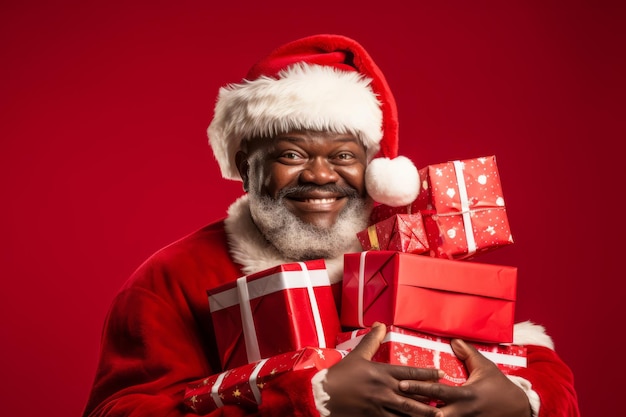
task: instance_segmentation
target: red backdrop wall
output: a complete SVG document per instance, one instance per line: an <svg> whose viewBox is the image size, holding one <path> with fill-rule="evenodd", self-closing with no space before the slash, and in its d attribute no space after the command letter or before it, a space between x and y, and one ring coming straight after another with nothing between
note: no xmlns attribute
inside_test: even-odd
<svg viewBox="0 0 626 417"><path fill-rule="evenodd" d="M479 259L519 267L517 319L531 319L546 326L563 358L573 367L583 415L611 415L619 407L613 395L625 372L615 335L623 320L621 287L624 226L622 210L624 187L623 153L616 145L626 137L623 119L625 107L624 9L604 2L509 1L505 2L407 2L407 6L363 6L362 2L319 2L293 7L291 2L273 2L273 7L250 2L219 6L194 1L121 4L109 2L40 2L12 0L0 5L0 155L1 213L0 370L4 382L0 395L4 416L69 416L81 413L95 370L102 321L113 296L134 268L156 249L223 215L229 203L242 192L239 184L221 180L205 136L218 86L239 80L255 60L283 42L318 32L343 33L362 42L386 74L400 108L401 152L421 165L496 154L515 243Z"/></svg>

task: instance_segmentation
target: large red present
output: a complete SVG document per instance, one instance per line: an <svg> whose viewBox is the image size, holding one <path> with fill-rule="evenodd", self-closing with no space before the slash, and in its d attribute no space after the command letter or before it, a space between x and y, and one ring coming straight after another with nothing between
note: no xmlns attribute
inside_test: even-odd
<svg viewBox="0 0 626 417"><path fill-rule="evenodd" d="M315 348L307 347L297 351L284 353L214 375L199 381L188 384L184 394L183 402L186 407L197 414L206 414L225 405L237 405L249 411L254 411L260 403L262 390L272 384L272 380L285 373L314 368L319 370L328 368L339 361L345 356L345 352L330 348Z"/></svg>
<svg viewBox="0 0 626 417"><path fill-rule="evenodd" d="M390 250L411 253L421 253L428 252L428 242L421 214L397 214L368 227L368 228L357 233L357 237L361 245L364 250Z"/></svg>
<svg viewBox="0 0 626 417"><path fill-rule="evenodd" d="M306 347L334 347L336 335L341 330L337 310L324 260L319 260L284 264L240 278L235 281L207 291L221 362L223 369L229 369L282 353L293 351Z"/></svg>
<svg viewBox="0 0 626 417"><path fill-rule="evenodd" d="M408 206L394 207L380 205L374 208L371 217L371 223L376 223L395 214L402 213L421 213L424 217L424 224L427 232L431 256L456 259L467 258L513 243L495 156L452 161L428 166L419 170L422 186L419 194L415 201Z"/></svg>
<svg viewBox="0 0 626 417"><path fill-rule="evenodd" d="M423 368L434 368L444 370L445 376L439 381L449 385L460 385L466 382L468 375L464 364L454 355L450 342L450 338L440 337L425 333L393 326L387 326L387 333L380 347L373 357L372 361ZM482 354L496 364L503 373L508 374L517 369L527 367L527 353L525 347L518 345L509 345L469 342ZM371 328L339 333L337 340L337 349L351 351Z"/></svg>
<svg viewBox="0 0 626 417"><path fill-rule="evenodd" d="M376 321L447 337L457 337L475 341L495 343L512 343L517 279L517 267L435 258L427 256L389 251L367 251L359 253L344 254L344 272L342 285L341 324L350 327L369 327Z"/></svg>

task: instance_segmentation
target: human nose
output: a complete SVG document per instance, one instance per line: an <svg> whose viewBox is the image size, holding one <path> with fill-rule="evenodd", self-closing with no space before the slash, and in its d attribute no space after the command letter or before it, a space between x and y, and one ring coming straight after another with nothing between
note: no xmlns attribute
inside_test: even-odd
<svg viewBox="0 0 626 417"><path fill-rule="evenodd" d="M338 182L339 177L332 164L326 158L314 158L307 163L300 176L300 181L306 183L324 184Z"/></svg>

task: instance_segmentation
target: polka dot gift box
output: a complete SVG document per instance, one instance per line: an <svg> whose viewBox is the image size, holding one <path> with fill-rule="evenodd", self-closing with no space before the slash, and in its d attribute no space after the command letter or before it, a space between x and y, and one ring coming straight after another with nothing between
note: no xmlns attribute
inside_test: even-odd
<svg viewBox="0 0 626 417"><path fill-rule="evenodd" d="M437 368L444 371L445 375L439 382L449 385L458 386L466 382L468 375L465 366L454 354L450 342L451 338L439 337L426 333L390 325L387 329L387 333L380 347L372 358L372 361L424 368ZM481 343L471 342L474 347L486 357L497 365L500 370L505 374L518 369L527 367L527 352L524 346L508 344ZM337 349L351 351L371 328L365 328L347 332L340 333L337 338Z"/></svg>
<svg viewBox="0 0 626 417"><path fill-rule="evenodd" d="M374 208L370 222L374 224L399 213L422 213L424 224L427 233L431 256L440 258L463 259L513 243L506 210L505 203L495 156L487 156L478 158L452 161L428 166L419 170L421 181L421 190L416 200L408 206L394 207L380 205Z"/></svg>

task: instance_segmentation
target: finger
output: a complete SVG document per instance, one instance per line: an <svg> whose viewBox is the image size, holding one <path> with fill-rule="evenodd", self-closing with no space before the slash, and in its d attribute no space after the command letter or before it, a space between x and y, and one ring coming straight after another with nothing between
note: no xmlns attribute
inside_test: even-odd
<svg viewBox="0 0 626 417"><path fill-rule="evenodd" d="M363 338L355 348L350 353L351 356L359 356L370 361L378 349L384 338L386 333L386 326L381 323L377 322L372 325L371 329Z"/></svg>
<svg viewBox="0 0 626 417"><path fill-rule="evenodd" d="M428 398L431 400L440 400L446 403L462 397L465 393L464 388L451 386L445 384L410 380L400 381L399 386L400 391L405 395L412 396L418 396L424 398Z"/></svg>
<svg viewBox="0 0 626 417"><path fill-rule="evenodd" d="M446 375L442 370L435 368L421 368L399 365L387 365L391 376L398 380L411 380L424 381L437 382Z"/></svg>
<svg viewBox="0 0 626 417"><path fill-rule="evenodd" d="M485 364L485 361L492 362L483 355L473 346L460 339L452 339L451 342L451 346L455 354L460 360L464 362L470 374L473 370Z"/></svg>
<svg viewBox="0 0 626 417"><path fill-rule="evenodd" d="M473 346L469 346L464 340L460 339L451 339L451 345L452 349L457 357L458 358L463 361L467 360L471 354L471 349L475 349Z"/></svg>
<svg viewBox="0 0 626 417"><path fill-rule="evenodd" d="M412 399L413 400L418 401L422 403L431 405L432 399L429 397L424 396L420 395L414 395L406 394L405 396Z"/></svg>
<svg viewBox="0 0 626 417"><path fill-rule="evenodd" d="M436 417L443 417L443 412L438 409L431 401L424 402L416 401L408 397L401 396L397 396L393 402L384 407L391 411L396 416L400 415L403 416L413 416Z"/></svg>

